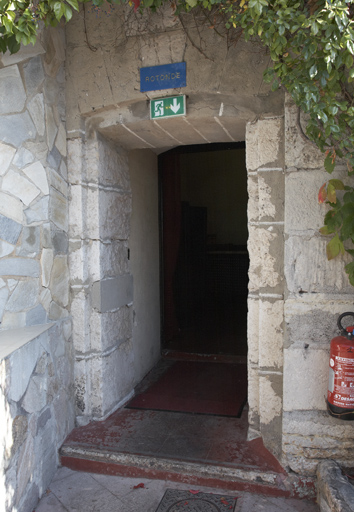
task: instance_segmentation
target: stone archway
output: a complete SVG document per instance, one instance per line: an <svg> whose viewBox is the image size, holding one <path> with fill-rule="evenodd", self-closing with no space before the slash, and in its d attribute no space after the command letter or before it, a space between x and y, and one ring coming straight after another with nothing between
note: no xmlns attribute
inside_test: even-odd
<svg viewBox="0 0 354 512"><path fill-rule="evenodd" d="M239 140L246 139L249 204L248 211L249 225L250 280L249 311L248 315L250 438L262 435L266 445L279 456L281 448L283 317L283 232L284 187L283 116L275 116L250 125L236 116L202 117L200 108L197 116L166 123L135 119L125 125L116 123L117 113L116 109L91 116L86 123L86 133L90 134L89 140L75 139L69 140L69 173L71 184L71 245L72 313L74 317L74 341L76 349L76 375L78 423L85 423L91 418L104 418L130 397L137 380L134 370L133 327L133 276L129 267L128 254L130 232L129 227L132 200L129 173L129 156L142 147L152 160L166 147L167 141L198 143L201 139L203 126L208 128L208 142L229 142L232 132ZM142 110L132 104L126 111ZM118 330L120 338L110 336ZM138 165L144 166L144 157ZM161 141L156 137L162 132ZM193 133L193 138L185 127Z"/></svg>

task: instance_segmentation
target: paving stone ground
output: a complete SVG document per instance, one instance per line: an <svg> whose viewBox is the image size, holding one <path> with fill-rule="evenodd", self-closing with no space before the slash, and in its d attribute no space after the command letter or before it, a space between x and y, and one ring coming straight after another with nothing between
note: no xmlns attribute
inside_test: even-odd
<svg viewBox="0 0 354 512"><path fill-rule="evenodd" d="M196 490L208 493L222 494L222 490L203 487L192 489L185 484L159 480L149 480L76 472L64 467L59 469L46 493L37 506L34 512L156 512L159 505L167 489ZM277 498L241 492L225 491L225 495L238 497L235 512L319 512L319 507L314 503L305 500L285 498Z"/></svg>

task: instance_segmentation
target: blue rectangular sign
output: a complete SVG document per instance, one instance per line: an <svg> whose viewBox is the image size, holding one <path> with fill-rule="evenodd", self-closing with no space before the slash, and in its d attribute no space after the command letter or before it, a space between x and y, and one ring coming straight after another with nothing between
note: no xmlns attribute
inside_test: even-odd
<svg viewBox="0 0 354 512"><path fill-rule="evenodd" d="M176 63L150 67L140 68L140 91L143 92L184 87L186 87L186 62L182 62L180 63Z"/></svg>

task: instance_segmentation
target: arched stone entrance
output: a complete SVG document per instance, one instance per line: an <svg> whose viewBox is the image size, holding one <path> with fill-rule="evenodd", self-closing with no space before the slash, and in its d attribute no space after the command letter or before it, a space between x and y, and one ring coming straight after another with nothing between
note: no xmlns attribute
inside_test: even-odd
<svg viewBox="0 0 354 512"><path fill-rule="evenodd" d="M202 36L202 48L194 43L200 34L192 25L188 34L168 11L152 16L141 24L126 23L128 13L120 6L112 16L96 18L95 12L82 12L67 26L67 125L70 191L70 223L71 311L73 316L76 357L77 413L78 423L105 417L129 397L138 378L153 364L158 352L155 343L135 374L134 333L134 288L143 282L133 272L145 273L127 260L131 238L130 221L134 199L132 172L139 181L144 169L148 169L149 180L144 184L151 191L156 185L157 155L169 149L183 145L245 140L248 177L248 247L250 258L248 316L249 438L262 436L265 445L295 471L313 474L319 459L327 456L347 460L347 451L339 445L332 419L327 418L323 399L327 377L327 344L322 329L326 324L329 338L335 331L335 316L350 304L351 289L343 270L343 261L327 262L324 255L326 242L318 234L322 215L316 202L316 190L323 183L322 156L300 136L297 125L297 110L281 90L272 93L261 77L270 60L263 50L243 42L229 48L213 31L205 27ZM139 68L175 62L187 62L187 86L179 90L139 92ZM149 120L149 99L177 94L187 95L187 115L181 119ZM322 430L325 442L317 434L317 423L325 425ZM145 301L152 289L147 283ZM153 338L159 319L150 333ZM149 318L156 318L156 307ZM351 437L347 427L344 436Z"/></svg>

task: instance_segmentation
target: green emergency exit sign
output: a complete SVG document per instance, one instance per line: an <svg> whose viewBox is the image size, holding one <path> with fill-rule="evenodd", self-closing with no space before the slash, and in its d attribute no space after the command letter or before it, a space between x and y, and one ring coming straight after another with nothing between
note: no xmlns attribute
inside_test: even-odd
<svg viewBox="0 0 354 512"><path fill-rule="evenodd" d="M178 96L168 97L158 99L154 99L150 101L150 115L151 119L159 119L169 117L173 117L182 116L186 115L186 102L185 95Z"/></svg>

